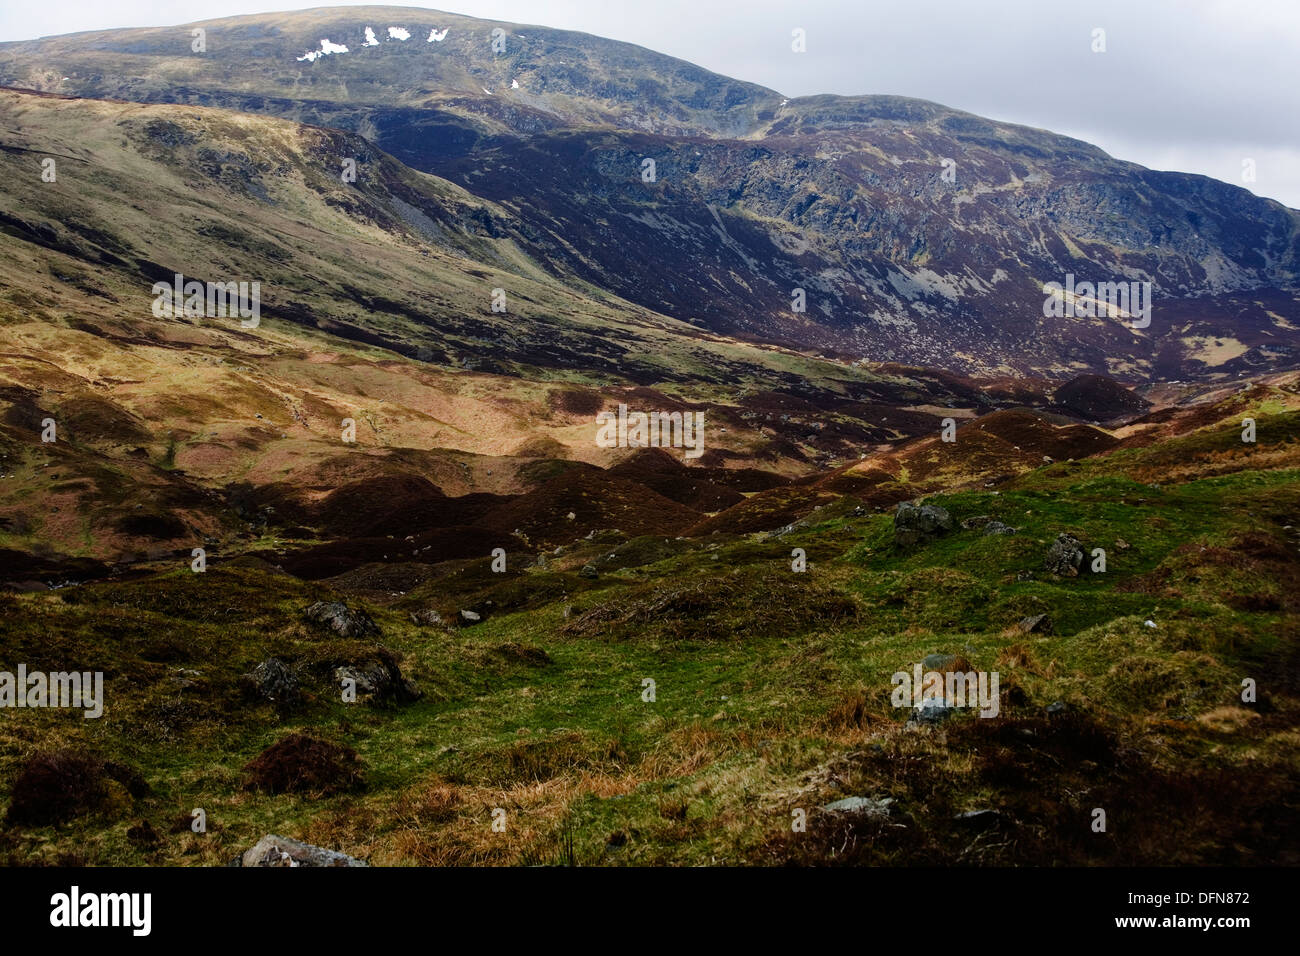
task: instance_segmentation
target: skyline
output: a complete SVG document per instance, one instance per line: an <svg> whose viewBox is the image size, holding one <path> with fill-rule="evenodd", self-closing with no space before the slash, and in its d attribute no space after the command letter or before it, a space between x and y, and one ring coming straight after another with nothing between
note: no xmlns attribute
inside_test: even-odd
<svg viewBox="0 0 1300 956"><path fill-rule="evenodd" d="M576 0L531 4L517 0L461 0L447 13L583 32L636 44L790 96L887 94L924 99L997 120L1036 127L1091 142L1117 158L1160 170L1175 170L1209 176L1300 209L1300 123L1288 92L1300 87L1300 8L1268 0L1232 4L1209 0L1189 4L1155 0L1134 11L1109 0L1077 8L1057 3L1044 10L1029 0L1005 0L994 15L947 0L929 0L901 8L826 2L693 5L682 0L665 0L645 9ZM208 19L309 8L293 3L186 0L164 6L138 0L54 0L40 7L0 10L0 38L5 42L91 30L180 25ZM796 27L807 31L807 53L790 51L790 33ZM1105 53L1093 53L1095 29L1105 29ZM392 2L384 6L442 10L440 5ZM1253 160L1254 182L1244 179L1245 161ZM314 6L370 6L346 2Z"/></svg>

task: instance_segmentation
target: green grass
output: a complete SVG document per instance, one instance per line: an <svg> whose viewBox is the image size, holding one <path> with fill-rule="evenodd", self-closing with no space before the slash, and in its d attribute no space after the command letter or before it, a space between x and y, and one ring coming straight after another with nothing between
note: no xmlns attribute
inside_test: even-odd
<svg viewBox="0 0 1300 956"><path fill-rule="evenodd" d="M331 638L303 620L300 610L329 591L282 574L231 565L0 599L5 664L106 671L108 707L98 722L55 710L24 710L0 735L0 785L7 789L33 750L84 747L140 769L153 793L52 827L3 829L0 847L11 861L214 864L233 857L268 831L314 840L385 863L701 864L750 862L1267 863L1294 851L1294 829L1279 813L1297 792L1295 658L1297 625L1278 565L1225 563L1252 534L1287 547L1279 527L1300 497L1297 472L1236 473L1157 488L1123 477L1118 455L1107 471L1091 461L1057 479L1040 470L1001 492L969 491L933 497L957 519L989 514L1020 529L1013 537L962 529L912 551L894 547L889 512L853 518L847 506L824 509L781 538L716 536L666 550L640 546L620 552L630 566L588 582L569 571L535 570L500 581L472 567L371 613L424 697L401 708L342 703L320 663L366 655L368 643ZM960 654L974 668L1001 673L1002 715L989 722L962 712L936 732L907 732L889 699L891 675L936 652ZM365 767L366 789L336 796L270 795L243 789L243 765L292 730L307 730L356 749ZM288 715L246 696L239 676L272 655L305 666L306 703ZM1107 551L1107 572L1058 580L1041 569L1046 546L1063 530ZM418 628L406 613L424 602L448 607L493 594L501 611L474 628ZM849 792L894 796L904 828L830 817L815 808ZM1019 839L971 842L951 819L957 811L998 806ZM1090 789L1105 793L1121 822L1113 838L1086 839ZM169 822L197 806L208 811L208 834L166 833ZM1050 615L1054 633L1023 635L1007 630L1037 612ZM145 819L163 836L157 847L130 841L125 831ZM564 557L577 567L609 546L590 542ZM1259 681L1260 703L1240 702L1242 678ZM807 834L789 832L793 807L810 812ZM1048 722L1045 706L1063 701L1073 723ZM806 549L810 571L792 573L788 553ZM507 832L491 832L492 807L507 809ZM655 680L656 700L642 701L643 678ZM1007 750L1010 733L1025 734L1023 751Z"/></svg>

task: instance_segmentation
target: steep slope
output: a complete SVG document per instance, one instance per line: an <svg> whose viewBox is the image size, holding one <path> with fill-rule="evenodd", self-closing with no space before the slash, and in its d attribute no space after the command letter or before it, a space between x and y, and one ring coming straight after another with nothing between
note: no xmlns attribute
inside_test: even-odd
<svg viewBox="0 0 1300 956"><path fill-rule="evenodd" d="M1145 170L1078 141L900 97L808 97L791 99L631 45L579 34L402 8L361 6L204 22L206 53L191 52L191 26L81 34L0 46L0 82L89 96L219 105L352 130L417 169L437 174L498 205L520 248L554 275L579 278L645 307L716 332L757 340L836 350L858 357L997 374L1033 372L1066 378L1086 370L1130 378L1221 378L1291 367L1300 359L1300 213L1205 177ZM1078 282L1152 282L1151 324L1135 329L1122 317L1044 317L1043 284ZM796 288L806 294L806 312L791 310ZM656 162L653 182L643 180L646 159Z"/></svg>
<svg viewBox="0 0 1300 956"><path fill-rule="evenodd" d="M459 499L474 492L504 497L525 494L556 477L548 463L614 466L629 450L596 445L595 415L604 408L704 412L709 428L695 478L641 476L699 512L723 508L737 494L710 492L716 471L755 469L786 476L862 454L869 445L934 431L947 409L989 410L1013 400L958 378L903 368L857 366L726 340L583 286L550 278L521 249L521 232L498 206L405 166L351 134L219 109L96 101L0 90L0 437L0 547L20 556L0 563L0 580L26 580L38 569L31 554L75 554L113 562L156 559L206 543L215 550L243 547L272 532L288 539L345 538L472 524L483 516ZM196 281L260 283L260 322L250 329L237 317L155 315L153 283L172 284L176 272ZM343 158L357 158L357 183L342 181ZM496 288L506 291L507 312L490 309ZM40 564L41 580L58 580L60 566ZM41 180L43 158L55 160L54 181ZM56 442L41 441L47 418L56 423ZM1031 400L1046 404L1051 390L1040 381ZM343 420L355 422L355 443L343 442ZM344 505L340 490L360 487Z"/></svg>

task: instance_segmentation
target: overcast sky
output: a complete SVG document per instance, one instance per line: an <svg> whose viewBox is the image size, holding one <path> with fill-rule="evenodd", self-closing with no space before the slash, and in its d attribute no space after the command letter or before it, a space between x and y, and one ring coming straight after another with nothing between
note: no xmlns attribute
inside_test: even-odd
<svg viewBox="0 0 1300 956"><path fill-rule="evenodd" d="M1095 143L1113 155L1151 167L1207 174L1300 209L1300 0L792 0L455 0L445 4L409 3L473 16L578 30L642 45L790 95L888 93L924 98L986 116L1046 128ZM309 6L298 0L43 0L39 4L5 0L0 6L0 41L96 29L159 25ZM806 30L807 53L791 52L791 30ZM1105 53L1092 52L1097 27L1105 31ZM1255 182L1243 179L1243 160L1254 159Z"/></svg>

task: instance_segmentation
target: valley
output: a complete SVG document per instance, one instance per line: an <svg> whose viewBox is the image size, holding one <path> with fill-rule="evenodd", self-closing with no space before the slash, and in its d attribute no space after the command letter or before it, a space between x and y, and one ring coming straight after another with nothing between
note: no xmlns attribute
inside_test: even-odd
<svg viewBox="0 0 1300 956"><path fill-rule="evenodd" d="M0 671L95 686L95 706L27 706L18 684L0 696L0 859L12 866L265 866L268 835L306 842L313 865L444 866L1259 866L1297 863L1300 786L1300 212L1208 178L1144 169L1077 140L898 96L785 96L645 49L584 34L396 7L328 8L0 44Z"/></svg>

